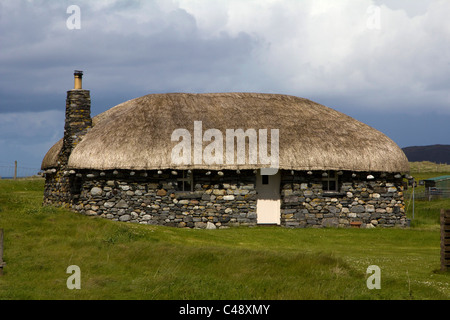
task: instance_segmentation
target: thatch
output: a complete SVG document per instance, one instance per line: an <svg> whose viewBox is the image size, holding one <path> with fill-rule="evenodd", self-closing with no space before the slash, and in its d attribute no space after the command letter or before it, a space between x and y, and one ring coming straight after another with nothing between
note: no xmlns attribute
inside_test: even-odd
<svg viewBox="0 0 450 320"><path fill-rule="evenodd" d="M339 170L362 171L409 172L409 163L402 150L387 136L371 127L337 111L306 99L292 96L272 94L244 93L225 93L203 94L173 93L169 94L151 94L125 102L93 118L93 127L73 150L69 160L69 167L76 169L97 169L101 170L124 169L142 170L161 169L254 169L262 166L248 163L244 165L227 164L225 153L225 141L226 129L267 129L270 138L270 129L279 129L279 168L293 170ZM202 164L183 166L174 166L171 157L172 149L178 142L170 140L174 129L185 128L191 133L193 144L194 136L194 121L202 121L203 133L208 129L217 129L222 132L224 143L223 165L208 165ZM43 169L53 167L61 142L58 142L45 157L42 165ZM203 148L210 143L203 141Z"/></svg>
<svg viewBox="0 0 450 320"><path fill-rule="evenodd" d="M63 145L63 138L62 138L56 142L49 150L44 157L42 162L41 165L41 169L44 170L57 167L57 165L58 157ZM120 104L92 118L92 126L94 126L99 122L105 118L118 107L122 106Z"/></svg>
<svg viewBox="0 0 450 320"><path fill-rule="evenodd" d="M58 156L61 150L63 143L63 139L61 139L53 145L45 155L41 164L41 169L43 170L51 168L56 167L58 159Z"/></svg>

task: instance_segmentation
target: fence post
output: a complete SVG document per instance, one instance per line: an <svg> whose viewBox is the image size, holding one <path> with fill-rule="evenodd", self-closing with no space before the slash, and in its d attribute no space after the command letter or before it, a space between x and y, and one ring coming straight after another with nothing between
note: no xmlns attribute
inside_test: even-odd
<svg viewBox="0 0 450 320"><path fill-rule="evenodd" d="M3 268L6 264L3 260L3 229L0 229L0 276L3 275Z"/></svg>
<svg viewBox="0 0 450 320"><path fill-rule="evenodd" d="M450 266L450 209L441 209L440 216L440 220L441 242L441 271L447 271Z"/></svg>
<svg viewBox="0 0 450 320"><path fill-rule="evenodd" d="M413 220L415 217L415 180L413 177L413 186L412 201L413 202L412 205L413 205L412 210L412 216Z"/></svg>
<svg viewBox="0 0 450 320"><path fill-rule="evenodd" d="M17 178L17 160L15 161L14 174L14 180L18 179Z"/></svg>

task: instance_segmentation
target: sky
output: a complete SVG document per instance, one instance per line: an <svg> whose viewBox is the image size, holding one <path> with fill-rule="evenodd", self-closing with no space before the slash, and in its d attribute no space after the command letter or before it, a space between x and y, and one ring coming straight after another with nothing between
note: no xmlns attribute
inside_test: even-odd
<svg viewBox="0 0 450 320"><path fill-rule="evenodd" d="M184 92L256 92L286 94L307 98L344 113L383 132L401 147L450 143L450 1L427 0L121 0L0 0L0 176L10 175L15 159L24 174L37 172L48 149L63 136L66 92L73 88L73 70L83 70L83 89L90 89L92 117L122 102L151 93Z"/></svg>

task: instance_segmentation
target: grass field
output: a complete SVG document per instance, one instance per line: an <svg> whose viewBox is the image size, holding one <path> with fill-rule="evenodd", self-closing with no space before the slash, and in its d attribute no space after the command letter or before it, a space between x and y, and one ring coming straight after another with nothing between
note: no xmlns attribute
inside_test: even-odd
<svg viewBox="0 0 450 320"><path fill-rule="evenodd" d="M0 180L0 228L4 229L4 259L7 264L0 279L0 299L260 299L290 300L305 299L387 299L392 300L423 299L450 299L450 274L439 271L440 255L439 208L450 208L450 200L415 201L415 218L408 229L333 229L291 229L276 227L233 228L213 230L183 229L115 222L99 218L84 216L60 208L42 207L43 179L24 180ZM66 283L69 276L66 270L69 265L78 265L81 271L81 290L68 290ZM381 289L368 290L366 282L369 275L365 272L370 265L378 265L381 271ZM406 214L411 218L411 204ZM440 174L428 173L429 177Z"/></svg>
<svg viewBox="0 0 450 320"><path fill-rule="evenodd" d="M412 173L418 174L427 173L427 174L431 173L433 174L437 172L450 172L450 164L445 164L441 163L439 164L427 161L423 161L419 162L410 162L410 169Z"/></svg>

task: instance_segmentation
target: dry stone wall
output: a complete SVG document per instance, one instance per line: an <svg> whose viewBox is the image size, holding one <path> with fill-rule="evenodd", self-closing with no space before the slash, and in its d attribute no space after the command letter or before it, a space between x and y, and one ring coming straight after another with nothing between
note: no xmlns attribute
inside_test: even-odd
<svg viewBox="0 0 450 320"><path fill-rule="evenodd" d="M68 205L72 203L72 196L77 193L77 185L74 184L75 180L74 177L75 171L67 169L68 160L73 149L92 126L92 120L90 116L90 91L78 89L67 91L64 135L62 147L57 158L57 168L54 168L46 170L46 181L44 193L44 204Z"/></svg>
<svg viewBox="0 0 450 320"><path fill-rule="evenodd" d="M344 172L338 178L339 189L335 191L324 191L322 185L322 174L318 172L310 175L306 174L294 175L284 174L281 189L282 204L281 209L281 224L290 227L346 227L355 226L365 228L381 227L406 226L408 222L405 215L402 178L393 174L372 175L373 179L367 179L368 173L354 173Z"/></svg>
<svg viewBox="0 0 450 320"><path fill-rule="evenodd" d="M256 176L253 170L244 170L239 174L234 171L225 171L221 173L195 170L192 190L182 191L181 170L176 176L170 170L158 173L157 171L82 171L51 172L47 173L44 200L45 204L68 204L73 210L87 215L98 216L118 221L179 227L202 228L221 228L229 226L253 226L257 224L256 204L257 200ZM314 173L282 171L280 188L281 204L281 226L297 228L310 227L350 227L355 224L363 228L402 226L407 225L404 207L402 178L397 178L392 174L376 176L371 180L366 179L367 173L353 174L345 171L338 179L338 187L336 191L327 191L323 189L321 172ZM70 186L70 192L66 189L61 186Z"/></svg>
<svg viewBox="0 0 450 320"><path fill-rule="evenodd" d="M92 174L81 183L79 195L74 200L72 208L77 211L89 215L94 215L113 220L178 227L213 228L235 225L256 225L256 202L255 179L254 175L243 173L239 175L226 173L222 176L215 174L207 176L205 172L197 173L192 191L182 191L180 187L179 175L174 175L170 172L159 174L154 172L136 173L132 172L110 173L101 172ZM79 173L80 178L87 177L87 174Z"/></svg>

